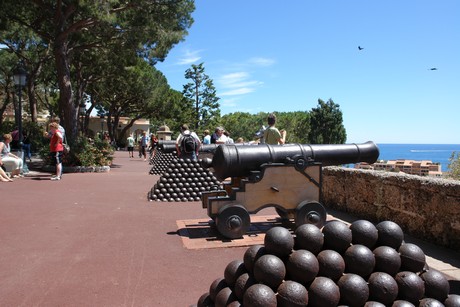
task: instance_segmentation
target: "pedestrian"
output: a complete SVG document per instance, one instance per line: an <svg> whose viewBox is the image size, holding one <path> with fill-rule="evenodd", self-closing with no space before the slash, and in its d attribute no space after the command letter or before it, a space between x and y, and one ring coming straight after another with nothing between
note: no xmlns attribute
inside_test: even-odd
<svg viewBox="0 0 460 307"><path fill-rule="evenodd" d="M279 144L284 144L285 142L286 135L286 131L284 130L279 131L275 126L276 122L276 116L274 113L270 113L267 118L268 128L265 129L264 134L264 140L266 144L276 145Z"/></svg>
<svg viewBox="0 0 460 307"><path fill-rule="evenodd" d="M218 128L217 126L214 132L211 136L211 144L215 144L219 138L223 131L223 128L219 126Z"/></svg>
<svg viewBox="0 0 460 307"><path fill-rule="evenodd" d="M153 134L151 134L150 139L149 153L150 157L152 157L155 149L157 147L158 143L158 138Z"/></svg>
<svg viewBox="0 0 460 307"><path fill-rule="evenodd" d="M62 176L62 160L64 148L63 143L63 136L59 129L59 124L56 122L52 122L49 126L52 135L50 139L50 156L52 160L56 167L56 173L51 178L52 181L56 181L61 180Z"/></svg>
<svg viewBox="0 0 460 307"><path fill-rule="evenodd" d="M233 144L234 142L234 140L230 137L230 133L226 130L224 130L223 134L226 136L227 140L226 139L226 144Z"/></svg>
<svg viewBox="0 0 460 307"><path fill-rule="evenodd" d="M23 133L23 143L22 148L24 152L24 156L23 159L25 163L26 159L29 159L29 162L31 162L31 147L30 136L27 130L24 130Z"/></svg>
<svg viewBox="0 0 460 307"><path fill-rule="evenodd" d="M134 147L134 143L135 141L133 137L133 134L129 134L131 135L127 138L127 148L129 156L129 158L134 158L134 153L133 155Z"/></svg>
<svg viewBox="0 0 460 307"><path fill-rule="evenodd" d="M0 166L7 167L11 169L11 175L13 178L20 177L24 177L21 173L23 166L23 160L17 156L11 153L11 149L10 144L12 140L11 134L4 134L3 137L3 142L0 142Z"/></svg>
<svg viewBox="0 0 460 307"><path fill-rule="evenodd" d="M226 144L228 140L227 136L224 133L224 129L222 127L218 127L217 129L216 136L217 134L217 139L215 143L218 144Z"/></svg>
<svg viewBox="0 0 460 307"><path fill-rule="evenodd" d="M189 159L193 161L197 161L198 157L198 153L201 143L199 138L195 132L190 131L187 124L183 124L180 129L180 133L176 141L176 148L179 158L185 159Z"/></svg>
<svg viewBox="0 0 460 307"><path fill-rule="evenodd" d="M149 138L146 131L143 131L142 138L141 136L140 142L140 146L141 146L140 150L140 154L144 157L144 161L146 161L146 152L149 142Z"/></svg>
<svg viewBox="0 0 460 307"><path fill-rule="evenodd" d="M203 142L201 143L206 144L211 144L211 137L210 132L207 128L205 131L204 129L204 135Z"/></svg>

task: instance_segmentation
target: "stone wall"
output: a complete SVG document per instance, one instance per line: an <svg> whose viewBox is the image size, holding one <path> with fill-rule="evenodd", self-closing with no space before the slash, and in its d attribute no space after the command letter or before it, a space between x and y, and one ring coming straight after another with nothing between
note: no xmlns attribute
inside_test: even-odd
<svg viewBox="0 0 460 307"><path fill-rule="evenodd" d="M328 208L350 213L359 218L366 219L375 223L385 220L392 220L401 226L404 232L419 238L460 252L460 181L449 180L386 172L363 170L358 170L339 167L324 167L323 172L322 202Z"/></svg>

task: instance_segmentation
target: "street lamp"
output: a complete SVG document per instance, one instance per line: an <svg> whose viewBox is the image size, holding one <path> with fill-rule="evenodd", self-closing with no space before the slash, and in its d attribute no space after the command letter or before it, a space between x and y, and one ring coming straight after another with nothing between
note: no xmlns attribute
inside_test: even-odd
<svg viewBox="0 0 460 307"><path fill-rule="evenodd" d="M104 124L104 115L102 115L104 114L100 115L101 131L101 140L102 142L104 138L103 134Z"/></svg>
<svg viewBox="0 0 460 307"><path fill-rule="evenodd" d="M14 83L18 89L18 114L19 112L18 121L19 146L20 157L24 160L23 153L23 146L22 111L22 87L26 85L27 72L25 70L23 61L20 61L17 66L13 72L13 77ZM23 171L28 171L25 162L23 165Z"/></svg>

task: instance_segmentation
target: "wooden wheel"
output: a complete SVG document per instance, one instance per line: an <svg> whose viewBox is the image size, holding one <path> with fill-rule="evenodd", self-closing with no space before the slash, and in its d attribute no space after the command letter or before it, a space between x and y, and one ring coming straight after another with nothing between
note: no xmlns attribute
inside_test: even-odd
<svg viewBox="0 0 460 307"><path fill-rule="evenodd" d="M250 226L250 216L247 210L243 206L239 205L228 205L221 208L215 220L216 226L218 231L224 236L228 238L233 239L240 238L246 233Z"/></svg>
<svg viewBox="0 0 460 307"><path fill-rule="evenodd" d="M325 209L319 202L313 201L304 201L299 204L296 209L295 218L295 223L297 227L304 224L313 224L320 228L326 223L327 213Z"/></svg>

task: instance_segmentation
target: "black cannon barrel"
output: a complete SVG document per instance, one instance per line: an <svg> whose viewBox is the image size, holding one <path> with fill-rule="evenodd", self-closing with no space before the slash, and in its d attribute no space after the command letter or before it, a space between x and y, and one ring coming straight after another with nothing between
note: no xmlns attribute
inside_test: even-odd
<svg viewBox="0 0 460 307"><path fill-rule="evenodd" d="M165 146L168 147L170 145L174 145L175 147L175 143L176 141L174 140L160 140L157 145L159 149L163 151L163 150Z"/></svg>
<svg viewBox="0 0 460 307"><path fill-rule="evenodd" d="M321 162L324 166L363 162L374 163L378 158L379 154L379 150L375 143L370 141L362 144L294 144L276 145L260 144L257 146L246 146L224 145L217 147L212 160L212 165L216 177L220 180L230 177L245 177L249 175L251 171L259 170L261 165L265 163L284 163L291 159L298 157L302 157L306 160L312 160L316 162Z"/></svg>
<svg viewBox="0 0 460 307"><path fill-rule="evenodd" d="M176 149L175 140L174 143L165 143L160 146L159 145L160 150L164 153L171 153L177 150ZM214 153L219 144L207 144L205 145L201 145L200 149L199 147L199 152Z"/></svg>

